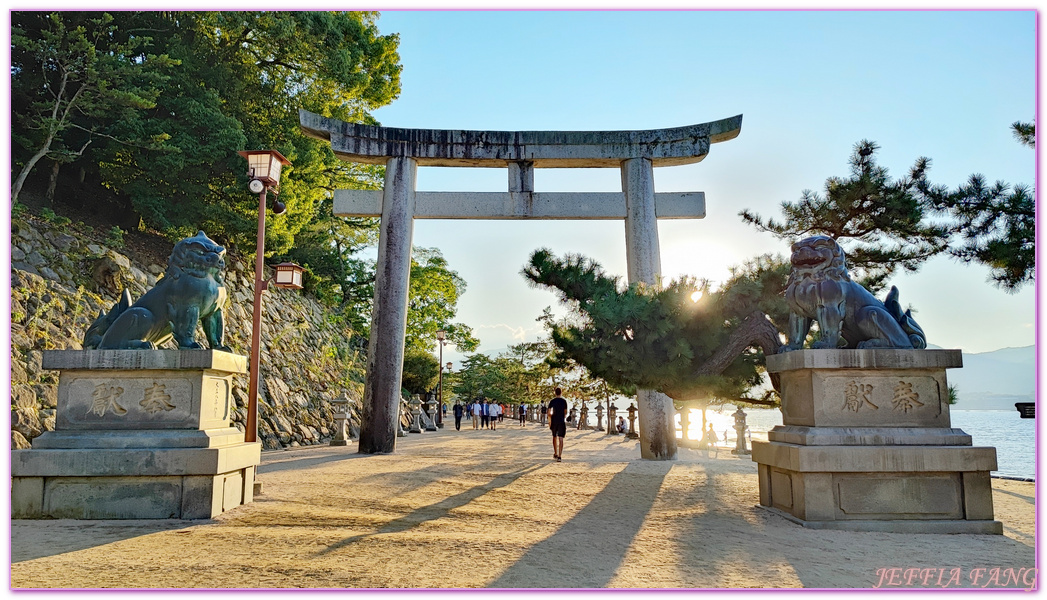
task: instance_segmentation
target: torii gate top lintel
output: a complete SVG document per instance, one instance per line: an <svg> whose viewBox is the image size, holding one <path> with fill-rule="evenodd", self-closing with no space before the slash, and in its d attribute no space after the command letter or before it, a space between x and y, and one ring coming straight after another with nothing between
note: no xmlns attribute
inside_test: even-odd
<svg viewBox="0 0 1047 600"><path fill-rule="evenodd" d="M627 131L488 131L391 128L346 122L300 110L300 127L309 136L330 142L333 151L341 160L382 165L391 157L411 157L420 166L446 166L505 167L512 163L529 162L536 168L553 168L620 167L622 161L633 158L648 158L655 167L689 164L701 161L708 153L710 144L731 140L740 134L742 115L705 123L665 129Z"/></svg>

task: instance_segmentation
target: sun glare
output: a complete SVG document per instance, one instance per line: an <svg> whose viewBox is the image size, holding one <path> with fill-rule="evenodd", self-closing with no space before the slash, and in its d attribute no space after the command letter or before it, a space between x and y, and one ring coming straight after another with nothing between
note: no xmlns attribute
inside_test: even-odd
<svg viewBox="0 0 1047 600"><path fill-rule="evenodd" d="M703 294L704 293L700 290L696 290L696 291L692 293L690 297L692 301L696 303L697 302L702 298Z"/></svg>

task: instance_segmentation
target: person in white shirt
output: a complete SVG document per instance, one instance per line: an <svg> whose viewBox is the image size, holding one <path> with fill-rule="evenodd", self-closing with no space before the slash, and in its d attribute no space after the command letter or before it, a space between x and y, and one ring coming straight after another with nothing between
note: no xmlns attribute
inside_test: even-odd
<svg viewBox="0 0 1047 600"><path fill-rule="evenodd" d="M498 419L498 415L501 414L501 408L499 404L494 402L489 403L490 425L490 430L496 430L496 426Z"/></svg>
<svg viewBox="0 0 1047 600"><path fill-rule="evenodd" d="M475 400L470 406L470 410L472 415L473 425L473 430L478 430L480 425L480 417L482 410L480 403Z"/></svg>

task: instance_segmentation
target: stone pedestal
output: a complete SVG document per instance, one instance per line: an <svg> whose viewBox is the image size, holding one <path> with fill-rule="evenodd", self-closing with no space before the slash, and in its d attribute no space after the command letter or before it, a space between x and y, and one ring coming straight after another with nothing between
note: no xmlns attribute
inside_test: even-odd
<svg viewBox="0 0 1047 600"><path fill-rule="evenodd" d="M994 519L989 472L997 468L995 447L972 447L970 435L951 427L945 369L963 366L959 350L801 350L767 357L767 371L781 374L783 424L770 430L767 442L753 441L752 458L759 466L760 505L810 528L920 533L1002 533L1002 524Z"/></svg>
<svg viewBox="0 0 1047 600"><path fill-rule="evenodd" d="M90 350L44 352L42 368L60 370L55 430L33 439L32 449L12 451L12 518L132 519L206 519L253 500L255 470L260 461L261 443L244 443L244 434L231 425L233 375L247 373L246 357L212 350Z"/></svg>

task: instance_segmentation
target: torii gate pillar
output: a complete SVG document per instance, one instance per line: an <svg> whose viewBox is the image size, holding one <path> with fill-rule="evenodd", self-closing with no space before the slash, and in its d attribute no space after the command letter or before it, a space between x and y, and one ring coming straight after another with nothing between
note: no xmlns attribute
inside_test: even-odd
<svg viewBox="0 0 1047 600"><path fill-rule="evenodd" d="M659 240L657 226L653 166L652 161L646 158L632 158L621 162L622 187L626 203L625 225L627 270L629 283L641 282L658 286L661 273ZM670 398L656 391L639 389L637 395L641 457L648 459L671 459L676 457L677 451L673 406Z"/></svg>
<svg viewBox="0 0 1047 600"><path fill-rule="evenodd" d="M397 435L406 326L415 200L416 161L408 157L394 157L387 161L382 202L375 292L372 312L371 333L369 337L364 400L362 407L359 453L392 453Z"/></svg>
<svg viewBox="0 0 1047 600"><path fill-rule="evenodd" d="M359 447L360 453L388 453L394 451L400 398L413 227L414 218L469 219L624 219L629 281L659 285L660 265L657 220L663 218L701 218L706 214L702 192L654 193L653 167L695 163L707 156L710 144L730 140L740 133L741 115L713 122L670 129L639 131L575 132L516 132L402 129L361 125L326 118L301 110L300 123L305 134L330 142L334 153L343 160L386 165L385 190L337 190L334 213L340 216L381 216L378 259ZM503 193L415 192L416 166L507 167L508 191ZM644 459L675 460L677 449L671 399L651 390L638 391L640 454ZM533 169L553 167L620 167L623 192L604 193L534 193Z"/></svg>

